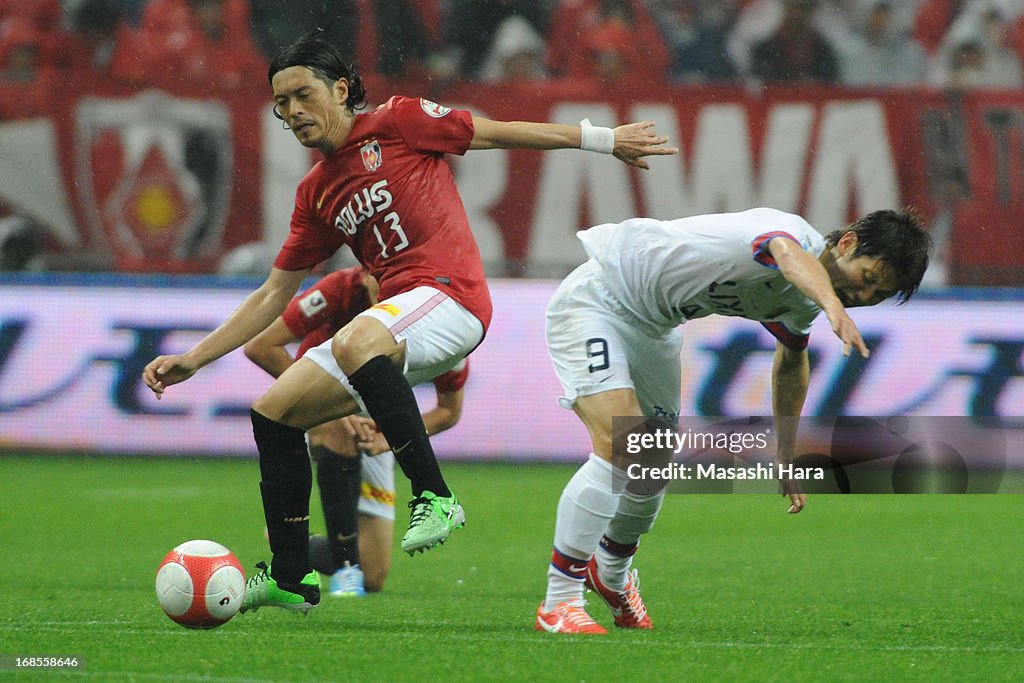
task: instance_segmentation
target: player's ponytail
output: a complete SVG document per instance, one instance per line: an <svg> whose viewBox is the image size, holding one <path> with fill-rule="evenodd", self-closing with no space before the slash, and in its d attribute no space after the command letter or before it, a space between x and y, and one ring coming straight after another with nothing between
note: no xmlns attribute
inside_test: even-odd
<svg viewBox="0 0 1024 683"><path fill-rule="evenodd" d="M361 78L355 70L355 64L348 66L348 76L346 76L348 83L348 97L346 101L347 106L353 110L358 110L366 107L366 92Z"/></svg>

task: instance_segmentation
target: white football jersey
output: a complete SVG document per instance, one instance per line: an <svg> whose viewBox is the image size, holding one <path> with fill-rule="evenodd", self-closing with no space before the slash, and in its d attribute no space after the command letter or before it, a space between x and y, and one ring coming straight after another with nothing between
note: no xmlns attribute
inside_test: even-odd
<svg viewBox="0 0 1024 683"><path fill-rule="evenodd" d="M755 208L744 212L702 215L667 221L637 217L618 224L602 224L577 233L590 257L601 265L605 287L651 335L660 335L685 321L714 314L742 317L761 322L786 345L802 349L819 307L782 276L767 246L775 237L790 238L817 258L825 248L824 237L800 216L768 208Z"/></svg>

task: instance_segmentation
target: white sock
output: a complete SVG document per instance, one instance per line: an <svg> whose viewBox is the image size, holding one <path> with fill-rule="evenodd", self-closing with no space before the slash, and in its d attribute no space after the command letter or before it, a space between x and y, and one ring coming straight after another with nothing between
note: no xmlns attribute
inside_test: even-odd
<svg viewBox="0 0 1024 683"><path fill-rule="evenodd" d="M555 528L554 549L548 569L548 583L544 610L549 611L560 603L583 599L585 568L619 505L619 501L626 474L592 453L586 462L580 467L564 488L558 503Z"/></svg>
<svg viewBox="0 0 1024 683"><path fill-rule="evenodd" d="M596 552L600 579L609 588L620 590L625 587L627 574L631 566L632 560L641 536L652 528L662 505L664 493L651 496L642 496L626 492L620 498L618 507Z"/></svg>

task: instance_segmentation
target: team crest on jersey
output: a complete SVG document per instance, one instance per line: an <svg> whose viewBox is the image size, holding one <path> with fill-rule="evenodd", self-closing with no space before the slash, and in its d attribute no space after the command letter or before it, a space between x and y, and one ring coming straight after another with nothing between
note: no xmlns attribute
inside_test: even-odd
<svg viewBox="0 0 1024 683"><path fill-rule="evenodd" d="M443 106L429 100L421 98L420 103L423 110L427 115L436 118L441 118L447 115L451 110L451 108Z"/></svg>
<svg viewBox="0 0 1024 683"><path fill-rule="evenodd" d="M370 172L377 170L381 166L382 160L382 153L378 140L374 140L361 147L360 152L365 169Z"/></svg>
<svg viewBox="0 0 1024 683"><path fill-rule="evenodd" d="M312 317L317 313L324 309L327 305L327 300L318 289L304 295L299 301L299 306L304 316L308 318Z"/></svg>

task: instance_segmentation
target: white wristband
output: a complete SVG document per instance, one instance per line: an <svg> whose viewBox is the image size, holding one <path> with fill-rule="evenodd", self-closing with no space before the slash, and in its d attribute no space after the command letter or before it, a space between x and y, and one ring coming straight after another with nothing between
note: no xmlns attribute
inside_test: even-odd
<svg viewBox="0 0 1024 683"><path fill-rule="evenodd" d="M583 150L606 154L610 154L614 151L615 138L613 129L605 127L592 126L589 119L585 118L580 122L581 130L581 141L580 148Z"/></svg>

